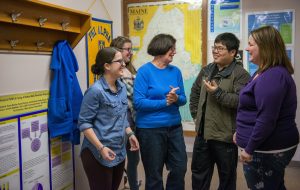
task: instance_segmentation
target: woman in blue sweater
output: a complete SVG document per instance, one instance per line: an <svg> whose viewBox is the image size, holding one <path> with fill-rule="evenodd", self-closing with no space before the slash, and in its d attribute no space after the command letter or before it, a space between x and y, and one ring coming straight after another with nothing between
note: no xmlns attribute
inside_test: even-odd
<svg viewBox="0 0 300 190"><path fill-rule="evenodd" d="M135 151L139 149L139 144L127 121L127 113L128 103L126 91L126 86L118 79L123 75L123 71L125 64L121 52L112 47L101 49L96 56L96 62L92 68L92 72L100 77L85 93L80 110L78 127L84 134L84 139L82 146L81 157L84 169L88 179L91 190L118 190L123 174L126 154L126 134L127 134L131 147L130 151Z"/></svg>
<svg viewBox="0 0 300 190"><path fill-rule="evenodd" d="M176 52L175 46L176 40L173 36L166 34L159 34L153 38L148 46L147 53L155 57L152 61L146 63L139 69L135 80L134 89L134 107L136 110L136 118L137 134L140 144L141 156L145 172L146 179L145 190L159 190L163 189L162 172L165 163L169 173L166 188L174 190L184 190L184 179L186 171L187 160L186 149L183 136L183 132L181 122L181 117L179 111L179 106L183 106L186 102L186 98L183 85L182 75L180 71L177 67L170 65Z"/></svg>
<svg viewBox="0 0 300 190"><path fill-rule="evenodd" d="M240 93L240 101L238 109L237 118L236 142L238 146L242 148L241 159L244 163L244 173L247 183L249 189L270 189L274 190L281 189L286 189L284 185L284 170L291 160L296 150L299 139L299 135L295 120L297 104L296 89L295 83L291 75L294 71L290 61L286 53L285 45L279 32L274 28L270 26L265 26L251 32L246 50L249 52L250 61L259 66L258 70L247 85L243 89Z"/></svg>

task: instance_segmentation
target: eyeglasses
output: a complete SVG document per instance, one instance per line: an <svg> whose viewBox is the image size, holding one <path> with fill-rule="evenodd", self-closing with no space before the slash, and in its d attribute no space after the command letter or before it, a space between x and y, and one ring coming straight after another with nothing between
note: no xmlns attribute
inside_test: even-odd
<svg viewBox="0 0 300 190"><path fill-rule="evenodd" d="M122 48L120 49L125 50L129 52L129 53L132 52L132 48Z"/></svg>
<svg viewBox="0 0 300 190"><path fill-rule="evenodd" d="M218 50L217 51L217 52L221 52L225 50L227 50L227 48L220 46L211 46L212 51Z"/></svg>
<svg viewBox="0 0 300 190"><path fill-rule="evenodd" d="M115 60L114 62L114 60L110 62L113 63L115 62L121 64L119 65L123 65L125 63L123 59L119 59L121 60Z"/></svg>

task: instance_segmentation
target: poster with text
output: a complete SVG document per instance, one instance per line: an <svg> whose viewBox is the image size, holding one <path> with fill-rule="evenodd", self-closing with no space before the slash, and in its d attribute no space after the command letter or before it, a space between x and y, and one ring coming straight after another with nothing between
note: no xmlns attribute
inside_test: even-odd
<svg viewBox="0 0 300 190"><path fill-rule="evenodd" d="M260 27L265 26L267 25L272 26L277 29L280 33L285 43L290 48L287 48L287 53L292 63L294 62L293 51L294 51L295 31L295 11L293 10L283 10L279 11L269 11L259 12L247 13L246 20L247 25L246 36L249 36L251 31ZM247 58L248 68L251 75L253 75L257 69L259 67L258 66L249 61L249 55L247 54Z"/></svg>
<svg viewBox="0 0 300 190"><path fill-rule="evenodd" d="M47 118L47 112L38 113L21 117L20 118L20 131L22 159L22 173L23 189L37 189L50 190L50 181L49 158L48 133Z"/></svg>
<svg viewBox="0 0 300 190"><path fill-rule="evenodd" d="M51 139L50 145L51 153L51 167L52 189L55 190L70 190L74 189L74 185L73 156L73 151L72 144L69 142L63 142L61 137L59 137Z"/></svg>
<svg viewBox="0 0 300 190"><path fill-rule="evenodd" d="M112 40L112 21L103 20L94 18L92 18L91 27L86 36L86 40L87 48L86 46L87 66L87 74L88 80L87 85L88 87L94 83L97 79L98 76L94 75L91 71L92 64L96 64L95 63L96 56L99 50L105 47L109 46Z"/></svg>
<svg viewBox="0 0 300 190"><path fill-rule="evenodd" d="M18 119L16 118L12 118L14 119L0 120L0 189L3 190L15 189L16 190L21 189L20 184L20 177L19 156L18 123Z"/></svg>
<svg viewBox="0 0 300 190"><path fill-rule="evenodd" d="M239 38L241 38L241 19L242 15L241 10L241 1L239 0L224 0L220 1L216 0L209 0L208 11L209 18L208 21L208 36L209 40L214 40L217 35L221 33L228 32L230 32L234 34Z"/></svg>

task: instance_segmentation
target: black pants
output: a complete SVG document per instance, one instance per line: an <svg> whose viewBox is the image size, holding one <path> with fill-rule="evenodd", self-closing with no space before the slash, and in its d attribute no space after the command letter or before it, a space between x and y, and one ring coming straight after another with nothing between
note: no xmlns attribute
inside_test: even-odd
<svg viewBox="0 0 300 190"><path fill-rule="evenodd" d="M122 162L116 166L110 168L102 165L95 159L91 151L87 148L86 147L81 154L82 163L89 182L90 188L92 190L118 190L118 188L121 182L123 174L124 169L125 161Z"/></svg>
<svg viewBox="0 0 300 190"><path fill-rule="evenodd" d="M238 150L236 145L232 143L227 143L219 141L211 140L205 141L202 136L198 135L195 139L193 153L191 169L192 171L192 186L193 190L209 190L215 163L217 166L219 177L219 185L218 190L236 190L236 172L238 156Z"/></svg>

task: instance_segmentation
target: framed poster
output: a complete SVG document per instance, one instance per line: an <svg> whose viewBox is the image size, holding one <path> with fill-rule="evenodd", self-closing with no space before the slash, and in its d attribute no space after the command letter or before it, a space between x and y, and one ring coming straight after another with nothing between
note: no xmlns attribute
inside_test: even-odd
<svg viewBox="0 0 300 190"><path fill-rule="evenodd" d="M285 43L287 49L287 53L293 65L294 61L293 52L294 51L295 31L295 11L293 10L280 10L278 11L270 11L247 13L246 16L246 32L247 32L246 36L249 36L251 31L260 27L267 25L273 26L275 28L279 31ZM252 75L257 71L258 66L249 61L249 56L247 53L246 58L247 61L249 74Z"/></svg>
<svg viewBox="0 0 300 190"><path fill-rule="evenodd" d="M94 75L91 71L91 67L95 62L96 56L99 50L105 47L109 46L112 40L112 21L98 19L96 18L92 18L91 27L86 36L86 46L87 66L87 85L88 87L96 81L98 76Z"/></svg>

